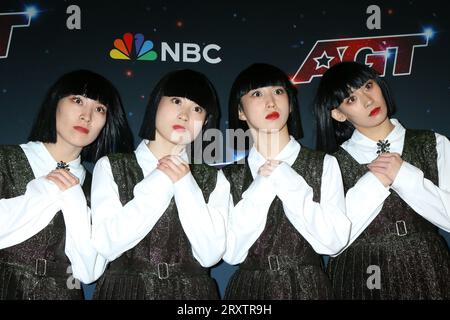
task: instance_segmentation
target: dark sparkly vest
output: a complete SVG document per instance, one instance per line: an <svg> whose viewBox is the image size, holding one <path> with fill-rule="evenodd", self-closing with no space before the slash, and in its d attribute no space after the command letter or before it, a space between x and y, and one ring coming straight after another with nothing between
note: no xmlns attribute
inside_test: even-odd
<svg viewBox="0 0 450 320"><path fill-rule="evenodd" d="M137 273L142 272L151 273L155 272L155 268L162 264L173 266L181 266L177 270L181 273L198 272L199 268L205 271L193 256L191 245L183 229L178 216L178 212L174 198L172 198L168 207L149 233L133 248L125 252L118 258L111 262L105 273L105 277L110 273ZM135 153L128 154L116 154L108 156L115 181L118 187L121 203L124 205L134 198L133 191L136 184L143 180L143 172L137 161ZM206 202L208 202L209 196L216 186L217 174L217 169L206 165L190 165L191 173L202 191ZM166 272L156 268L156 271L164 273Z"/></svg>
<svg viewBox="0 0 450 320"><path fill-rule="evenodd" d="M282 261L290 261L294 260L299 264L318 265L322 266L322 262L320 257L311 246L295 228L287 218L284 212L282 201L276 196L271 205L268 212L265 228L258 239L249 250L246 260L241 264L241 268L257 269L261 267L264 268L261 264L270 263L270 269L276 263L282 264ZM304 178L307 183L313 190L313 200L320 203L321 180L325 153L311 150L301 145L300 152L292 166L295 171ZM246 158L244 164L234 164L224 167L223 171L231 185L231 191L235 205L242 199L242 193L252 184L253 178ZM270 261L272 256L277 257Z"/></svg>
<svg viewBox="0 0 450 320"><path fill-rule="evenodd" d="M60 210L45 228L30 238L18 244L0 250L0 262L4 262L18 267L20 272L24 271L33 276L40 277L52 277L67 278L71 275L67 274L70 262L65 253L65 226L62 214ZM0 198L7 199L20 196L25 193L27 184L35 178L25 154L20 146L15 145L11 146L0 146ZM90 195L91 175L86 171L86 176L83 186L83 190L86 196L87 202L90 206ZM46 299L46 296L38 296L39 299ZM20 287L20 283L16 285Z"/></svg>
<svg viewBox="0 0 450 320"><path fill-rule="evenodd" d="M392 234L401 235L407 233L428 231L437 232L437 228L432 224L418 214L404 201L399 196L395 191L391 189L390 194L384 202L382 210L377 216L358 238L355 242L362 240L368 240L376 236L382 236ZM435 135L432 131L413 130L406 130L402 159L421 170L424 174L425 178L438 185L437 156ZM368 170L366 164L360 164L344 149L340 148L334 155L337 159L341 168L345 193L356 184L356 183Z"/></svg>

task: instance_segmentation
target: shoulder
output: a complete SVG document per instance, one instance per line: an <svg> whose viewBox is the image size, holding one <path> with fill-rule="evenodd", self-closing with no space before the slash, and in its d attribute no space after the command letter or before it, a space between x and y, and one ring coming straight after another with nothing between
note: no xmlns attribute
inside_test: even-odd
<svg viewBox="0 0 450 320"><path fill-rule="evenodd" d="M245 165L245 163L241 163L237 161L235 162L234 162L227 164L221 169L223 173L227 179L231 179L232 176L238 175L242 175Z"/></svg>
<svg viewBox="0 0 450 320"><path fill-rule="evenodd" d="M317 150L314 150L302 145L300 150L299 157L301 156L302 157L313 160L318 160L323 161L323 160L327 154L325 152Z"/></svg>
<svg viewBox="0 0 450 320"><path fill-rule="evenodd" d="M118 162L131 161L136 160L136 156L134 152L129 152L131 153L116 153L110 154L102 158L102 159L106 158L108 159L110 163L113 162ZM101 160L100 158L99 162Z"/></svg>
<svg viewBox="0 0 450 320"><path fill-rule="evenodd" d="M4 161L8 159L16 158L19 156L25 156L25 155L22 149L19 145L0 145L0 159Z"/></svg>

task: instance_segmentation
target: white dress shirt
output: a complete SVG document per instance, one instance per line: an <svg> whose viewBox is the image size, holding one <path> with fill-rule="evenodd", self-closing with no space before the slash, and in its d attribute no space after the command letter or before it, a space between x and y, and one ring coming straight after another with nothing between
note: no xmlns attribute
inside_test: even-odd
<svg viewBox="0 0 450 320"><path fill-rule="evenodd" d="M39 142L30 142L20 145L27 158L35 178L27 184L25 194L14 198L6 199L0 199L0 249L18 244L34 236L48 225L58 211L62 210L66 228L66 235L65 252L72 264L73 276L85 283L91 283L94 279L93 271L94 265L101 264L97 268L104 268L106 262L98 259L95 249L91 246L90 239L91 232L90 213L81 185L84 181L86 172L81 163L80 157L68 163L71 172L79 179L80 183L64 191L60 190L57 185L46 178L47 174L56 168L57 162L51 155L43 143Z"/></svg>
<svg viewBox="0 0 450 320"><path fill-rule="evenodd" d="M391 187L386 188L370 170L358 180L354 187L348 190L346 197L347 216L352 222L351 236L347 247L361 234L381 211L384 201L390 194L390 189L395 190L398 194L409 206L426 219L443 230L450 231L450 142L445 136L435 133L436 138L437 162L439 185L435 185L429 180L425 178L423 172L414 166L404 161ZM377 141L371 140L356 129L351 138L341 145L359 164L367 164L373 161L377 156ZM395 127L386 138L390 144L390 152L402 154L406 130L395 118L390 121Z"/></svg>
<svg viewBox="0 0 450 320"><path fill-rule="evenodd" d="M228 226L227 249L223 259L230 264L237 264L243 262L247 256L249 248L255 243L265 228L269 207L277 195L283 203L284 212L291 223L297 230L311 245L318 254L332 254L341 250L348 242L351 224L345 215L345 202L340 170L336 159L332 156L326 154L323 164L323 171L321 179L321 203L313 201L313 190L299 174L291 168L299 153L301 145L291 136L290 141L274 159L282 161L269 177L257 175L258 170L267 160L253 146L248 157L248 163L254 180L247 190L243 191L242 198L231 211Z"/></svg>
<svg viewBox="0 0 450 320"><path fill-rule="evenodd" d="M194 178L190 172L174 184L164 172L156 169L158 161L147 146L148 140L143 140L135 151L138 164L142 168L144 179L135 185L133 192L134 198L123 206L120 201L118 188L113 176L109 160L106 156L99 160L94 169L92 191L92 209L93 241L96 248L104 257L111 261L138 244L151 230L166 210L172 198L174 197L182 227L190 242L194 256L203 267L209 267L217 263L222 257L226 244L225 223L231 200L229 194L230 186L222 172L218 170L216 187L210 195L208 204L206 203L202 192ZM187 162L187 155L185 151L180 157Z"/></svg>

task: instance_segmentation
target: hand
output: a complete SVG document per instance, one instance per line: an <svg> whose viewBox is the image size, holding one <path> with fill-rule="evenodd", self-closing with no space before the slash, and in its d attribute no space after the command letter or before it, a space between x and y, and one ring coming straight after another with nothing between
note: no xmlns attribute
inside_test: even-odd
<svg viewBox="0 0 450 320"><path fill-rule="evenodd" d="M274 160L267 160L264 165L261 166L258 170L258 174L262 176L267 177L274 171L281 162L282 161Z"/></svg>
<svg viewBox="0 0 450 320"><path fill-rule="evenodd" d="M397 153L383 153L378 156L374 161L368 165L369 170L376 175L379 180L386 186L385 182L389 182L388 186L393 183L398 173L403 162L401 156Z"/></svg>
<svg viewBox="0 0 450 320"><path fill-rule="evenodd" d="M67 170L63 169L57 169L52 171L45 177L49 180L56 184L61 191L64 191L78 184L79 184L79 179L74 175Z"/></svg>
<svg viewBox="0 0 450 320"><path fill-rule="evenodd" d="M175 183L186 175L190 172L190 168L188 164L179 157L177 156L170 155L162 158L159 161L157 168L163 172L171 179L173 183Z"/></svg>

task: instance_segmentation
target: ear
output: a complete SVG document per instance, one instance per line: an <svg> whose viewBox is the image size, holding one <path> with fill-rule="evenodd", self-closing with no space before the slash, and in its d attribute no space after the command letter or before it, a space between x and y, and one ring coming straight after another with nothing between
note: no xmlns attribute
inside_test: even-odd
<svg viewBox="0 0 450 320"><path fill-rule="evenodd" d="M238 111L239 119L243 121L246 121L247 119L241 107L239 105Z"/></svg>
<svg viewBox="0 0 450 320"><path fill-rule="evenodd" d="M331 111L331 117L335 120L339 122L344 122L348 119L347 118L341 111L336 108Z"/></svg>

